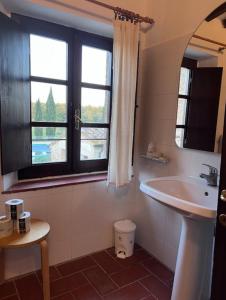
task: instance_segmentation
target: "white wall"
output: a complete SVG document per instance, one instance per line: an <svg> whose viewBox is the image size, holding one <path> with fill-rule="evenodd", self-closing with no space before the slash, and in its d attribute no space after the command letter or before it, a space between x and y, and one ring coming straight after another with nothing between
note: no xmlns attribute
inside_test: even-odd
<svg viewBox="0 0 226 300"><path fill-rule="evenodd" d="M10 16L10 13L9 12L1 2L0 3L0 12L1 12L6 15Z"/></svg>
<svg viewBox="0 0 226 300"><path fill-rule="evenodd" d="M142 77L142 94L138 119L137 137L138 141L137 153L146 153L148 142L153 141L158 149L169 157L170 161L168 165L162 165L140 158L137 154L136 163L136 176L141 180L152 177L183 174L196 176L205 171L201 164L206 163L215 166L219 169L220 165L220 155L211 153L193 150L183 150L178 148L175 144L175 131L179 75L180 67L184 51L191 36L203 19L214 9L224 1L209 1L203 0L199 1L163 0L150 3L150 13L157 22L151 32L147 35L146 44L146 48L142 53L143 60ZM181 225L181 221L179 215L138 192L137 197L137 209L140 213L136 215L136 219L138 230L137 238L139 243L172 269L174 269L176 260Z"/></svg>
<svg viewBox="0 0 226 300"><path fill-rule="evenodd" d="M114 14L112 11L83 0L60 0L56 1L46 0L0 0L8 10L14 12L33 17L68 26L106 36L112 36L113 32L112 21L114 18ZM147 6L148 0L142 0L138 1L134 0L104 0L107 4L135 11L141 14L145 14Z"/></svg>
<svg viewBox="0 0 226 300"><path fill-rule="evenodd" d="M131 185L129 189L116 193L107 189L106 182L100 182L98 183L90 183L73 186L65 187L29 192L1 196L0 207L0 211L4 211L4 200L14 198L20 198L25 200L25 209L31 212L33 217L45 220L50 223L51 229L49 237L50 255L50 263L54 264L77 257L81 256L113 246L113 222L123 218L132 217L132 212L135 200L135 186ZM39 251L37 247L26 249L6 250L6 276L10 277L36 269L40 266L39 257Z"/></svg>

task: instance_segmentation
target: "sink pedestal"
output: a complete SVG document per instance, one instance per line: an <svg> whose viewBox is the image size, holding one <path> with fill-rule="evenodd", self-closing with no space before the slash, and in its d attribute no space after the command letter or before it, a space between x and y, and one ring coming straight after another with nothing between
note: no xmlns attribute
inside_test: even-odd
<svg viewBox="0 0 226 300"><path fill-rule="evenodd" d="M211 273L212 267L212 254L213 248L214 226L214 222L211 220L193 219L182 215L183 220L182 223L182 229L181 233L176 266L172 295L171 300L206 300L210 298Z"/></svg>
<svg viewBox="0 0 226 300"><path fill-rule="evenodd" d="M218 193L218 187L207 186L205 181L199 178L182 176L170 176L151 179L140 184L140 190L160 203L169 207L174 210L182 216L182 228L179 247L172 295L171 300L209 300L210 291L214 235L214 226L216 218Z"/></svg>

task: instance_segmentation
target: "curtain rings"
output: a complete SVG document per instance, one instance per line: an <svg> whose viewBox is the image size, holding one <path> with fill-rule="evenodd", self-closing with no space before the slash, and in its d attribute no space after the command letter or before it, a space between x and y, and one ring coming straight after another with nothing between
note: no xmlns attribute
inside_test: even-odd
<svg viewBox="0 0 226 300"><path fill-rule="evenodd" d="M141 17L137 14L133 14L130 12L125 10L119 9L121 8L117 8L114 10L115 20L126 21L128 22L129 21L134 24L136 24L142 21L138 18Z"/></svg>

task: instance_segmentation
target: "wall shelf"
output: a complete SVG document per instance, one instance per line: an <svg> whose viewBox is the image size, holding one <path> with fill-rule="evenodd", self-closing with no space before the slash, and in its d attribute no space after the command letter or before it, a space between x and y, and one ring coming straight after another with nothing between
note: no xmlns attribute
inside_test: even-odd
<svg viewBox="0 0 226 300"><path fill-rule="evenodd" d="M156 158L158 157L150 157L146 155L141 155L141 157L146 159L154 161L159 163L166 164L170 161L169 160L167 157Z"/></svg>

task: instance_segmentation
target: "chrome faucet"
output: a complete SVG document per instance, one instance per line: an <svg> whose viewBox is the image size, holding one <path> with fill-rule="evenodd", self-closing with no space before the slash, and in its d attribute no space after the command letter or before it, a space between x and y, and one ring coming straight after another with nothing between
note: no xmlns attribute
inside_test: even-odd
<svg viewBox="0 0 226 300"><path fill-rule="evenodd" d="M211 186L217 186L218 171L217 168L214 167L207 164L201 164L208 167L209 169L209 174L205 174L201 173L200 176L200 177L205 179L207 180L207 184Z"/></svg>

